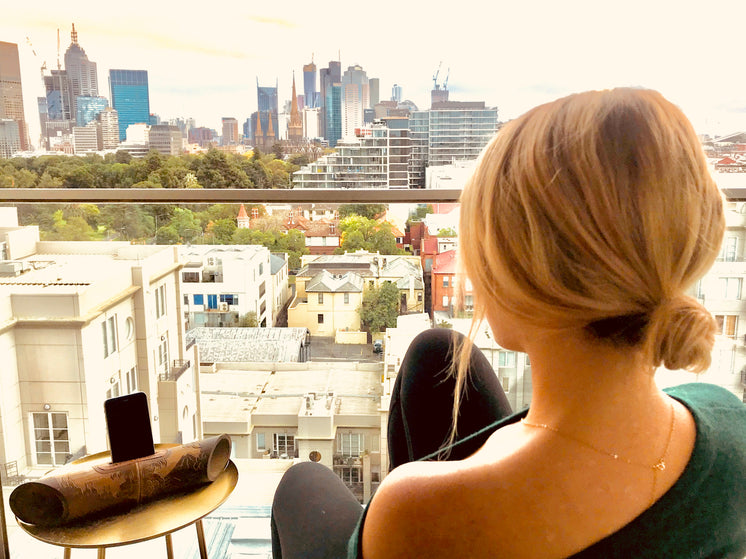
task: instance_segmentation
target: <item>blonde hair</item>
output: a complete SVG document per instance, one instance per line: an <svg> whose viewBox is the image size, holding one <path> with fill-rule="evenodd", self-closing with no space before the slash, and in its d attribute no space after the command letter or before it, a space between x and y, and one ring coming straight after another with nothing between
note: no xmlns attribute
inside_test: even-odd
<svg viewBox="0 0 746 559"><path fill-rule="evenodd" d="M471 331L494 308L547 327L582 326L594 337L614 344L641 347L650 366L701 371L709 366L716 325L711 315L694 299L685 296L683 292L708 270L718 254L725 226L722 197L709 172L699 140L683 113L656 91L624 88L575 94L535 108L504 126L483 152L475 172L461 195L460 261L473 286L476 309ZM454 425L468 364L469 348L466 342L457 359L457 387Z"/></svg>

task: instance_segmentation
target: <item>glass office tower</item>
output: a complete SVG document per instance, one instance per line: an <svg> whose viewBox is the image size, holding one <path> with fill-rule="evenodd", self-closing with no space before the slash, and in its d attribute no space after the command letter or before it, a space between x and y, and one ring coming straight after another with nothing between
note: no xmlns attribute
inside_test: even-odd
<svg viewBox="0 0 746 559"><path fill-rule="evenodd" d="M99 113L108 107L108 101L105 97L91 96L78 96L76 99L76 125L79 127L83 127L92 121L95 120Z"/></svg>
<svg viewBox="0 0 746 559"><path fill-rule="evenodd" d="M132 70L112 69L109 73L109 82L112 104L113 108L117 110L119 118L119 137L121 142L125 139L127 127L132 124L142 123L148 124L150 115L148 80L148 73L144 70Z"/></svg>
<svg viewBox="0 0 746 559"><path fill-rule="evenodd" d="M327 86L326 91L325 109L326 115L326 138L330 147L335 147L337 143L342 137L342 83L338 83Z"/></svg>

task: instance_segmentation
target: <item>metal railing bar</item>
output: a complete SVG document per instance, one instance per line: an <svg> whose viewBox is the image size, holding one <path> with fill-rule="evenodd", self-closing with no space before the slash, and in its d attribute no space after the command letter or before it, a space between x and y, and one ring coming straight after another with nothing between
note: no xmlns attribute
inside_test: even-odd
<svg viewBox="0 0 746 559"><path fill-rule="evenodd" d="M462 190L456 189L273 189L145 189L140 188L104 189L87 188L79 189L32 189L7 188L0 190L0 203L76 203L216 203L220 202L251 203L391 203L409 203L458 202Z"/></svg>

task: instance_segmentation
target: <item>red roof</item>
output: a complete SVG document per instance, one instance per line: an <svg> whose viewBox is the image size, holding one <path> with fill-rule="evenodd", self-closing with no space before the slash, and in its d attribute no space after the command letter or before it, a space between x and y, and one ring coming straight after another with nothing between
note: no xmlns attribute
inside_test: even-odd
<svg viewBox="0 0 746 559"><path fill-rule="evenodd" d="M432 270L432 274L455 274L457 271L457 250L450 250L436 255Z"/></svg>
<svg viewBox="0 0 746 559"><path fill-rule="evenodd" d="M243 218L248 218L248 216L244 206L244 204L241 204L239 212L237 217L240 219Z"/></svg>

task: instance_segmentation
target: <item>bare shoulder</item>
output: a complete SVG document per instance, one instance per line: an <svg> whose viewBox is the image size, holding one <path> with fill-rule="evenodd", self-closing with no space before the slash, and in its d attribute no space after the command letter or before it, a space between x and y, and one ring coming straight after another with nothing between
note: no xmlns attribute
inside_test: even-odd
<svg viewBox="0 0 746 559"><path fill-rule="evenodd" d="M398 558L417 556L433 558L461 556L480 556L479 549L465 550L463 546L482 541L478 536L464 540L465 531L474 535L490 526L499 525L502 507L499 499L494 499L494 491L485 490L483 474L478 466L463 461L459 462L431 462L407 464L396 469L384 480L370 505L363 532L363 554L365 559Z"/></svg>
<svg viewBox="0 0 746 559"><path fill-rule="evenodd" d="M444 510L444 500L451 491L453 484L452 474L455 469L448 463L431 463L407 463L389 474L379 488L369 507L363 530L363 554L366 559L408 557L412 557L414 553L421 556L438 557L430 552L433 537L439 533L438 526L442 521L442 516L448 512Z"/></svg>

